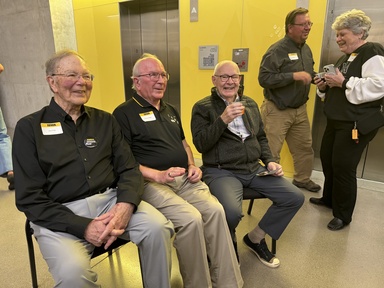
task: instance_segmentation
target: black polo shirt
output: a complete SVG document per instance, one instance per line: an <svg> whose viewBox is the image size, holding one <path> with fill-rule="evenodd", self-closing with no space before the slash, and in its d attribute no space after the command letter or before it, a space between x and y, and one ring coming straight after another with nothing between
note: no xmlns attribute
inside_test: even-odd
<svg viewBox="0 0 384 288"><path fill-rule="evenodd" d="M188 168L188 157L182 142L185 138L179 114L174 107L166 103L161 100L160 110L159 111L136 93L133 97L116 108L113 113L120 125L126 140L130 145L133 153L137 161L143 165L154 169L165 170L171 167L181 167Z"/></svg>
<svg viewBox="0 0 384 288"><path fill-rule="evenodd" d="M84 106L82 114L75 123L69 115L52 99L50 104L39 111L20 119L16 126L13 144L13 156L15 176L16 202L18 209L24 212L30 220L39 225L57 231L64 231L82 238L86 227L91 220L75 215L61 203L69 202L85 198L111 186L118 186L117 192L118 202L123 202L139 204L143 186L143 177L129 147L124 139L120 128L115 118L109 113L93 108Z"/></svg>

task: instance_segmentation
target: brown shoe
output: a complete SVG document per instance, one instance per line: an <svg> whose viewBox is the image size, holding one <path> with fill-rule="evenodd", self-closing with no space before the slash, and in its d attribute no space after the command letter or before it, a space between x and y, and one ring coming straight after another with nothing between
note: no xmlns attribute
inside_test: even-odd
<svg viewBox="0 0 384 288"><path fill-rule="evenodd" d="M318 192L321 188L321 186L315 183L311 180L305 183L296 181L297 180L293 180L292 183L294 185L298 187L299 188L303 188L311 192Z"/></svg>

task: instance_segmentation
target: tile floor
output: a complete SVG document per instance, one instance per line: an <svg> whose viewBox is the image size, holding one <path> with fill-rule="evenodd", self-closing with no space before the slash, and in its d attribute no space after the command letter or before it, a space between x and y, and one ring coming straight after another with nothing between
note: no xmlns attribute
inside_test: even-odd
<svg viewBox="0 0 384 288"><path fill-rule="evenodd" d="M239 249L242 273L245 283L244 288L262 287L302 288L306 287L321 288L358 288L365 287L374 288L383 287L384 275L384 183L365 181L359 181L359 193L353 221L346 229L334 232L327 230L326 225L332 218L331 210L310 204L307 199L318 194L304 191L307 200L283 235L277 242L277 254L282 264L277 270L266 267L240 242ZM8 191L6 179L0 178L0 214L2 235L0 237L0 287L10 288L31 287L31 281L24 230L25 217L14 206L14 192ZM99 283L104 287L142 287L137 250L135 244L129 243L109 258L101 256L91 261L95 271L99 274ZM255 226L269 205L269 200L257 200L251 215L245 215L238 229L238 236L241 240L243 235ZM36 245L35 244L39 287L53 287L53 281ZM173 252L172 288L182 288L182 282L178 269L177 258ZM313 179L322 185L322 174L314 170ZM245 214L248 201L244 201L243 210ZM269 246L271 239L267 239Z"/></svg>

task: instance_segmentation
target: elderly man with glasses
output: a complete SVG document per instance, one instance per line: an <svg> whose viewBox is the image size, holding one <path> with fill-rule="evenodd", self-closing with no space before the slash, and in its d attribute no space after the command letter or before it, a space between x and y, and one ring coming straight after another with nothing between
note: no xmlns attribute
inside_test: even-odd
<svg viewBox="0 0 384 288"><path fill-rule="evenodd" d="M192 152L185 138L179 114L173 106L163 101L163 97L168 83L169 76L160 60L152 54L144 54L134 65L132 75L134 93L131 99L117 107L113 113L118 121L137 161L140 163L140 170L145 178L143 199L155 207L174 223L176 233L174 244L178 255L180 271L183 279L183 287L189 288L200 287L242 287L243 282L226 221L223 207L216 198L212 196L206 184L201 181L202 171L195 164Z"/></svg>
<svg viewBox="0 0 384 288"><path fill-rule="evenodd" d="M261 113L272 154L279 163L280 155L284 140L287 143L293 159L294 169L293 184L314 193L322 188L310 179L313 169L314 155L310 125L307 113L307 102L311 84L315 75L313 67L314 62L311 50L306 42L312 26L308 10L304 8L297 8L288 13L285 22L286 36L272 45L262 58L259 71L259 83L264 89L264 101L261 107Z"/></svg>
<svg viewBox="0 0 384 288"><path fill-rule="evenodd" d="M283 173L282 167L272 157L264 131L258 107L254 100L238 93L241 79L239 68L236 63L229 61L222 61L216 65L212 78L213 86L210 95L197 102L193 107L191 124L194 143L198 151L202 153L203 167L202 165L203 179L208 185L212 194L216 196L224 207L234 246L237 248L236 229L242 217L242 210L243 188L248 187L270 199L273 203L255 228L244 236L243 240L246 246L253 251L263 264L272 268L278 267L281 263L269 250L265 241L266 234L277 240L281 235L303 203L304 197L300 190L282 177ZM261 165L261 160L265 166Z"/></svg>
<svg viewBox="0 0 384 288"><path fill-rule="evenodd" d="M101 287L97 282L98 276L91 268L90 259L95 248L102 246L106 249L118 238L132 241L139 247L144 287L170 287L171 269L170 261L171 253L171 238L174 232L172 223L153 207L140 199L143 188L143 179L129 146L125 141L118 123L111 114L85 105L89 100L93 86L93 77L83 58L75 51L65 50L57 53L46 62L46 78L53 95L50 104L38 111L19 120L15 129L13 153L16 195L16 205L29 219L41 251L55 282L55 287Z"/></svg>

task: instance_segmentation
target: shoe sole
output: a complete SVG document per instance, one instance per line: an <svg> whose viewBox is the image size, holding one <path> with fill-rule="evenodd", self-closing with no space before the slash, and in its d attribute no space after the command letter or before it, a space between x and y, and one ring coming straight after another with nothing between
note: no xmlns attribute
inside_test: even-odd
<svg viewBox="0 0 384 288"><path fill-rule="evenodd" d="M259 254L246 244L246 243L243 239L243 242L247 248L253 252L261 262L262 263L267 266L271 268L278 268L280 265L280 261L277 265L266 261L266 260L260 257Z"/></svg>

